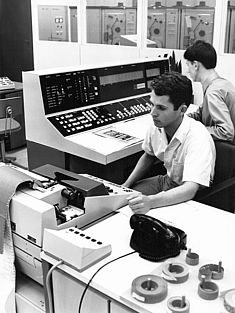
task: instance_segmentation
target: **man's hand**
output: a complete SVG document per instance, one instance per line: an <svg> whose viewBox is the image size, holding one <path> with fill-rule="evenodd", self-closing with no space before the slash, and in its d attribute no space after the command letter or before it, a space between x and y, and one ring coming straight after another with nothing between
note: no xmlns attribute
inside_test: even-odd
<svg viewBox="0 0 235 313"><path fill-rule="evenodd" d="M193 199L195 195L199 188L199 184L194 182L186 181L181 185L166 191L162 191L156 194L151 195L147 196L139 192L134 193L130 195L127 199L129 205L133 213L140 214L145 214L151 209L155 209L161 207L172 205L183 202Z"/></svg>
<svg viewBox="0 0 235 313"><path fill-rule="evenodd" d="M152 207L152 203L151 196L147 196L140 193L136 194L133 194L131 195L127 198L128 204L132 210L134 214L146 214Z"/></svg>

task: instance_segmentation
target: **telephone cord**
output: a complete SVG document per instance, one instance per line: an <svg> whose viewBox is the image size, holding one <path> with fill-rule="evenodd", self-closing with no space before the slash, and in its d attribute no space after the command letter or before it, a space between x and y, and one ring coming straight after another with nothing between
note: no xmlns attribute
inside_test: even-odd
<svg viewBox="0 0 235 313"><path fill-rule="evenodd" d="M100 267L92 276L86 285L86 287L85 287L81 296L78 310L78 313L81 313L81 309L83 300L86 292L90 285L90 284L95 276L96 276L97 273L107 265L124 257L131 255L138 252L134 251L131 251L133 252L130 252L126 254L120 256L112 260L111 260Z"/></svg>

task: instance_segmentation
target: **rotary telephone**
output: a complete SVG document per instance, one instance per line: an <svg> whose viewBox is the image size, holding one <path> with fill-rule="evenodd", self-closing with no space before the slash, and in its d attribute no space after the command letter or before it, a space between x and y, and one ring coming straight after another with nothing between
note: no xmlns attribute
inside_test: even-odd
<svg viewBox="0 0 235 313"><path fill-rule="evenodd" d="M173 226L168 225L159 220L144 214L133 214L130 219L130 227L134 230L131 237L130 245L135 251L139 252L140 257L153 261L161 261L168 258L177 256L180 252L181 248L182 249L186 250L186 240L187 236L182 230L177 228Z"/></svg>

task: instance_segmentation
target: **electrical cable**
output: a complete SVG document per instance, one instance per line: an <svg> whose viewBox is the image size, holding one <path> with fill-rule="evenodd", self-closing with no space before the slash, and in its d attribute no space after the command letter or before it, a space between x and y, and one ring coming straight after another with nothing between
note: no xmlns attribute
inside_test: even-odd
<svg viewBox="0 0 235 313"><path fill-rule="evenodd" d="M92 276L86 285L86 287L85 287L81 296L78 310L78 313L81 313L81 309L83 300L86 292L88 288L89 287L91 282L97 273L107 265L124 257L128 256L132 254L137 253L136 251L133 251L124 255L122 255L112 260L111 260L100 267Z"/></svg>
<svg viewBox="0 0 235 313"><path fill-rule="evenodd" d="M60 261L56 263L56 264L52 266L50 270L48 272L46 278L46 293L48 296L49 313L53 313L54 312L53 305L52 296L51 285L50 278L52 273L54 269L63 263L63 262L61 259Z"/></svg>

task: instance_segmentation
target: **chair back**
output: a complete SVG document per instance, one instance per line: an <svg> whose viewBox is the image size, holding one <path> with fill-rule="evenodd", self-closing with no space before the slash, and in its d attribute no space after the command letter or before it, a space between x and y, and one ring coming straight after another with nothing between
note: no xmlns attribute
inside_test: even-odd
<svg viewBox="0 0 235 313"><path fill-rule="evenodd" d="M196 201L200 202L231 212L235 212L235 145L228 142L222 141L215 141L216 153L215 171L214 180L212 186L199 191L194 199Z"/></svg>
<svg viewBox="0 0 235 313"><path fill-rule="evenodd" d="M12 97L8 98L0 99L0 119L6 118L6 109L9 108L12 110L12 118L18 122L21 126L22 127L18 131L11 135L8 134L8 137L6 141L6 149L8 150L22 146L25 144L25 130L23 126L24 124L24 118L22 112L22 97ZM8 120L7 127L8 129L9 127L9 122Z"/></svg>
<svg viewBox="0 0 235 313"><path fill-rule="evenodd" d="M0 118L5 118L6 116L6 109L9 107L14 111L19 102L19 97L14 97L12 98L6 98L0 99Z"/></svg>

